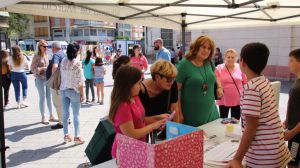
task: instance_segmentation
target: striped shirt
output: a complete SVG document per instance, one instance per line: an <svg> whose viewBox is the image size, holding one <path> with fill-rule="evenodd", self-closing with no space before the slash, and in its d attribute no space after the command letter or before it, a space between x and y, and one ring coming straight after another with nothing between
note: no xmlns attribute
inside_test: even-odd
<svg viewBox="0 0 300 168"><path fill-rule="evenodd" d="M270 81L263 76L262 76L251 79L244 87L244 90L241 99L242 121L243 133L247 124L247 120L245 120L247 116L254 117L258 117L258 125L255 136L246 154L246 161L247 167L260 167L266 168L285 167L291 159L289 151L285 143L284 138L283 129L276 105L275 97Z"/></svg>

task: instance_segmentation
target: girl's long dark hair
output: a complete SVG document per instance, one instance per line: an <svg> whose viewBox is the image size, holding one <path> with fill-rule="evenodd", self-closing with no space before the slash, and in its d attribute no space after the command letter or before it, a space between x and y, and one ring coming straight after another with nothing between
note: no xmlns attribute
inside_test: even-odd
<svg viewBox="0 0 300 168"><path fill-rule="evenodd" d="M98 57L97 57L95 61L95 66L102 66L103 65L103 61L102 58Z"/></svg>
<svg viewBox="0 0 300 168"><path fill-rule="evenodd" d="M109 119L113 122L117 110L122 102L129 102L131 97L131 90L134 85L135 84L141 79L142 73L140 70L134 67L127 65L120 67L116 74L114 82L114 86L111 95L111 104L109 112Z"/></svg>
<svg viewBox="0 0 300 168"><path fill-rule="evenodd" d="M87 65L89 63L92 53L89 49L86 53L86 56L84 64Z"/></svg>
<svg viewBox="0 0 300 168"><path fill-rule="evenodd" d="M96 57L97 55L96 54L96 50L98 46L95 46L93 49L93 56Z"/></svg>
<svg viewBox="0 0 300 168"><path fill-rule="evenodd" d="M121 56L116 60L113 62L113 69L112 74L113 80L116 74L118 69L123 65L125 65L129 63L130 62L130 58L128 56L125 55Z"/></svg>

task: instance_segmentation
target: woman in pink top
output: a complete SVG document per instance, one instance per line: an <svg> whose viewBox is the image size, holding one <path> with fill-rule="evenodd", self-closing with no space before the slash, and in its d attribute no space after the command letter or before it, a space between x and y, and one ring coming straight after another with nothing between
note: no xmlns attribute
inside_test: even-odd
<svg viewBox="0 0 300 168"><path fill-rule="evenodd" d="M140 45L134 45L133 48L133 54L131 56L131 65L139 69L143 72L142 77L143 79L144 77L144 72L146 72L148 68L148 63L147 59L142 53L142 49Z"/></svg>
<svg viewBox="0 0 300 168"><path fill-rule="evenodd" d="M245 75L241 71L239 66L240 65L236 63L237 57L237 52L233 49L228 49L225 53L225 63L221 64L217 66L215 71L216 75L219 79L220 80L224 90L224 94L221 100L217 100L217 105L219 105L220 117L222 118L226 118L228 117L229 109L231 109L231 117L233 117L239 120L240 118L240 93L242 93L243 87L243 85L247 83L247 79Z"/></svg>
<svg viewBox="0 0 300 168"><path fill-rule="evenodd" d="M170 115L168 114L164 114L151 117L145 117L145 111L143 106L138 95L140 90L141 84L141 71L136 68L129 66L124 66L120 67L116 74L114 82L114 87L112 91L111 100L111 104L109 112L109 119L113 122L116 133L123 134L133 138L141 140L146 142L146 135L153 131L157 129L166 122L166 118ZM116 159L116 153L117 147L115 141L112 148L112 156Z"/></svg>

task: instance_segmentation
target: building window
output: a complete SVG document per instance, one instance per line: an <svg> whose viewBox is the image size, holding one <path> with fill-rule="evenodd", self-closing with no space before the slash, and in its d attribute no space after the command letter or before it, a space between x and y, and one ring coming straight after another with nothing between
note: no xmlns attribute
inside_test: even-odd
<svg viewBox="0 0 300 168"><path fill-rule="evenodd" d="M42 27L38 28L35 28L35 35L36 37L47 36L49 35L48 28L49 27Z"/></svg>
<svg viewBox="0 0 300 168"><path fill-rule="evenodd" d="M131 29L131 25L129 24L124 24L124 28L127 29Z"/></svg>
<svg viewBox="0 0 300 168"><path fill-rule="evenodd" d="M107 32L107 36L112 36L113 38L114 34L114 30L112 29L108 29Z"/></svg>
<svg viewBox="0 0 300 168"><path fill-rule="evenodd" d="M138 38L139 37L139 33L135 33L135 38Z"/></svg>
<svg viewBox="0 0 300 168"><path fill-rule="evenodd" d="M123 32L121 31L119 31L118 34L119 36L123 36Z"/></svg>
<svg viewBox="0 0 300 168"><path fill-rule="evenodd" d="M73 29L71 33L71 36L83 36L83 29Z"/></svg>
<svg viewBox="0 0 300 168"><path fill-rule="evenodd" d="M90 36L90 29L84 29L84 36Z"/></svg>
<svg viewBox="0 0 300 168"><path fill-rule="evenodd" d="M48 17L46 16L34 16L34 21L35 23L42 22L47 22L48 21Z"/></svg>
<svg viewBox="0 0 300 168"><path fill-rule="evenodd" d="M93 36L97 36L97 30L95 29L91 29L90 31L90 35Z"/></svg>
<svg viewBox="0 0 300 168"><path fill-rule="evenodd" d="M106 31L103 29L98 29L98 35L101 36L106 36Z"/></svg>
<svg viewBox="0 0 300 168"><path fill-rule="evenodd" d="M161 38L163 39L164 43L164 47L168 49L174 48L173 47L173 30L171 29L161 29Z"/></svg>
<svg viewBox="0 0 300 168"><path fill-rule="evenodd" d="M125 36L129 37L130 39L131 37L131 32L129 31L125 31Z"/></svg>
<svg viewBox="0 0 300 168"><path fill-rule="evenodd" d="M64 33L65 34L64 30L60 29L54 29L53 32L53 37L64 37Z"/></svg>
<svg viewBox="0 0 300 168"><path fill-rule="evenodd" d="M54 21L54 25L55 27L59 27L60 25L60 18L55 18Z"/></svg>

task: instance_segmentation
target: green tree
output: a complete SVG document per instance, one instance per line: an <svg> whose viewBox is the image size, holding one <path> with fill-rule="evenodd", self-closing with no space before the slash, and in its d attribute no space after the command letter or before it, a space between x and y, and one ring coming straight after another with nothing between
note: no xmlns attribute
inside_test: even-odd
<svg viewBox="0 0 300 168"><path fill-rule="evenodd" d="M14 35L25 38L28 37L29 33L27 28L30 19L28 15L15 13L9 13L8 23L9 27L5 29L7 30L6 31L11 38Z"/></svg>

